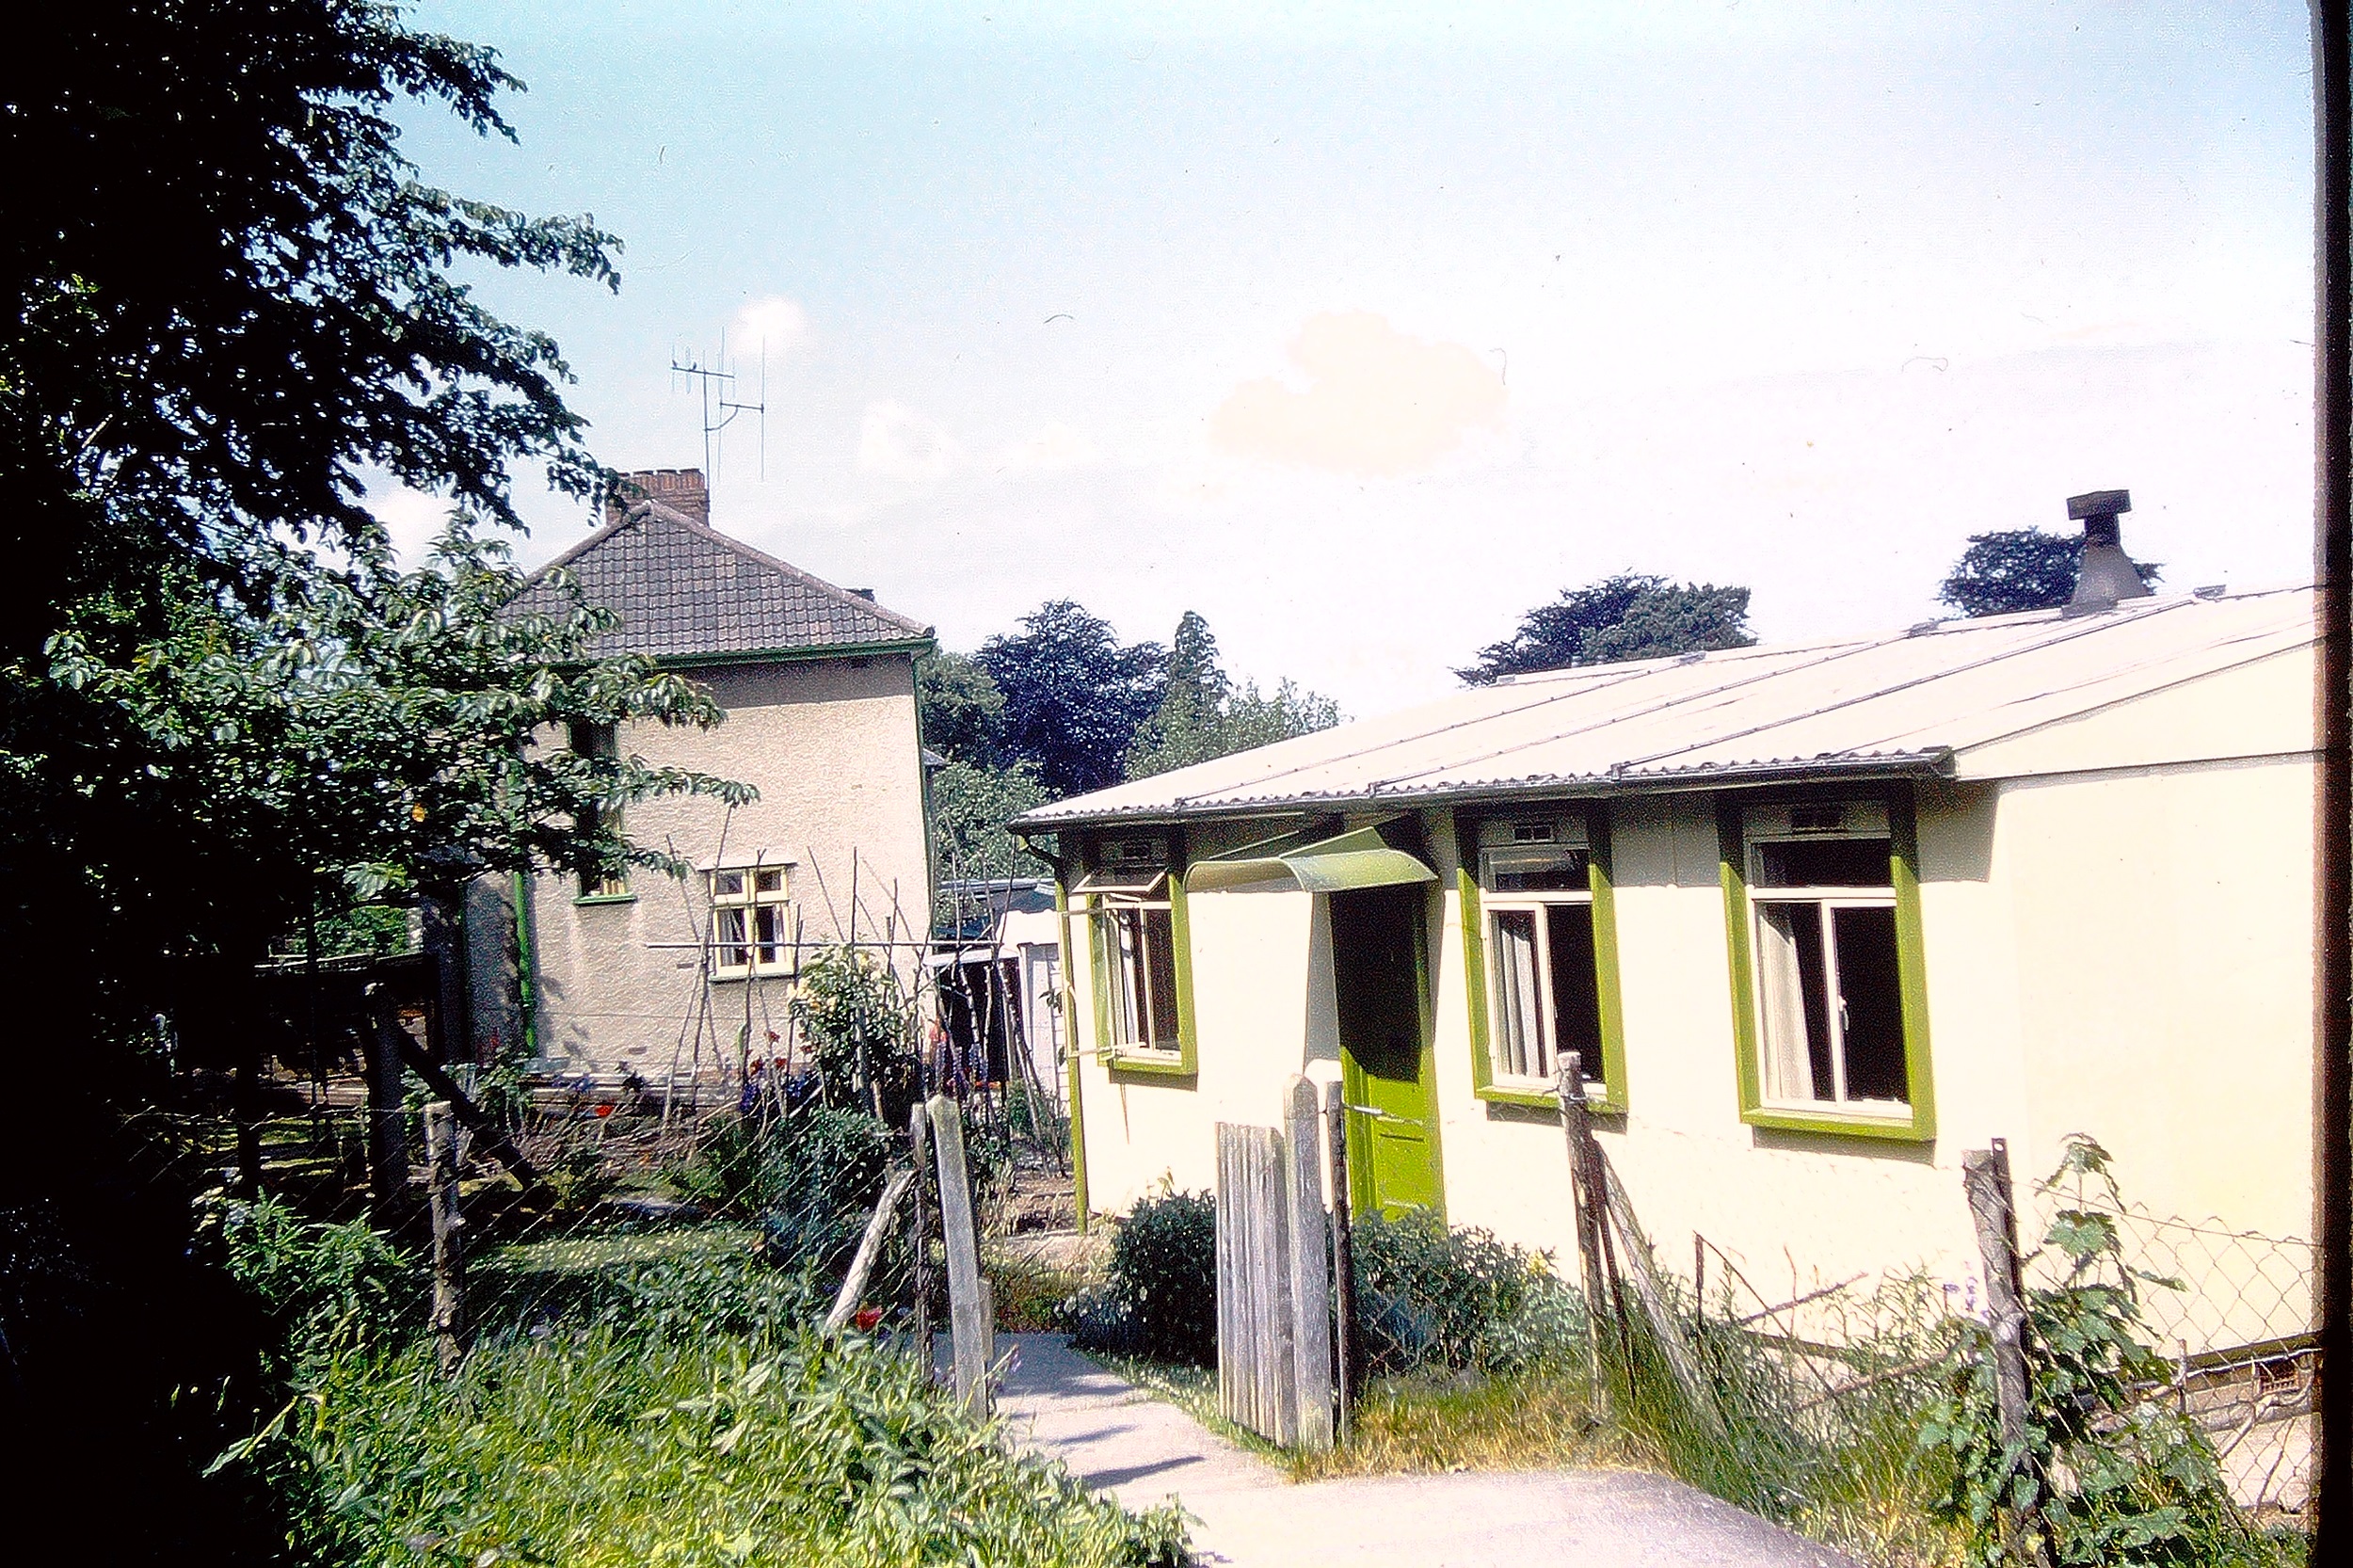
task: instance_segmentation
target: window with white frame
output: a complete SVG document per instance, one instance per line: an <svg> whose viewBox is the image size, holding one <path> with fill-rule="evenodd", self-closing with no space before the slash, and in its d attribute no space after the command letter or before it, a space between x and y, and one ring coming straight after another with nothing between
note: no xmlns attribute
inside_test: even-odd
<svg viewBox="0 0 2353 1568"><path fill-rule="evenodd" d="M1109 1048L1120 1052L1163 1052L1175 1057L1182 1049L1177 1000L1175 916L1165 840L1155 839L1110 840L1100 847L1101 866L1081 884L1089 898L1098 984L1103 987Z"/></svg>
<svg viewBox="0 0 2353 1568"><path fill-rule="evenodd" d="M712 920L712 974L718 978L740 978L791 971L793 954L787 871L780 865L719 868L709 872Z"/></svg>
<svg viewBox="0 0 2353 1568"><path fill-rule="evenodd" d="M1583 823L1576 818L1487 822L1480 829L1481 913L1487 958L1489 999L1488 1048L1493 1082L1500 1088L1550 1090L1556 1082L1563 1051L1579 1052L1581 1076L1598 1089L1605 1074L1590 850Z"/></svg>
<svg viewBox="0 0 2353 1568"><path fill-rule="evenodd" d="M1756 807L1744 812L1747 883L1754 946L1760 1089L1765 1105L1800 1108L1897 1109L1911 1102L1888 809L1878 801Z"/></svg>
<svg viewBox="0 0 2353 1568"><path fill-rule="evenodd" d="M576 755L602 760L617 759L616 727L610 723L577 721L569 725L569 747ZM625 900L631 896L625 866L583 869L577 877L577 897L589 901ZM608 824L617 833L621 825L618 809L587 804L581 808L579 825L584 836L593 835Z"/></svg>

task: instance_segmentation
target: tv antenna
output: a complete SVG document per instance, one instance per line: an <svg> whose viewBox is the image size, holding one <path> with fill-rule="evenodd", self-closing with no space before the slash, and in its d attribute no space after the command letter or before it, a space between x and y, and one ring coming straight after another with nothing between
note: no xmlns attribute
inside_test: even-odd
<svg viewBox="0 0 2353 1568"><path fill-rule="evenodd" d="M758 416L760 477L764 480L764 429L766 368L764 338L760 348L759 402L742 402L736 395L737 376L728 356L725 330L721 332L717 356L708 364L690 352L682 357L674 351L668 367L675 376L687 377L700 393L704 468L709 482L715 489L724 451L723 432L739 415L748 412Z"/></svg>

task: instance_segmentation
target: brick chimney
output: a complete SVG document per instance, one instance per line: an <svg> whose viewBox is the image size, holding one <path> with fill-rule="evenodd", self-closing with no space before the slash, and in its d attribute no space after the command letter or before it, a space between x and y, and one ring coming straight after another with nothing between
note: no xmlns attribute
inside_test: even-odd
<svg viewBox="0 0 2353 1568"><path fill-rule="evenodd" d="M614 492L607 498L605 511L607 523L620 520L629 504L642 499L653 499L698 522L710 523L710 501L704 474L698 468L641 471L619 475Z"/></svg>

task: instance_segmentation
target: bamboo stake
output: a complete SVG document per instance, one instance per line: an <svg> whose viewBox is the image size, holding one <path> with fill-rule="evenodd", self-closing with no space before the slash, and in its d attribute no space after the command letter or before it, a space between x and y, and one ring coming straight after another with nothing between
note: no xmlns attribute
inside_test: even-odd
<svg viewBox="0 0 2353 1568"><path fill-rule="evenodd" d="M895 1225L899 1203L916 1177L913 1170L903 1168L892 1172L870 1219L833 1306L823 1322L824 1333L839 1334L856 1313L869 1278Z"/></svg>

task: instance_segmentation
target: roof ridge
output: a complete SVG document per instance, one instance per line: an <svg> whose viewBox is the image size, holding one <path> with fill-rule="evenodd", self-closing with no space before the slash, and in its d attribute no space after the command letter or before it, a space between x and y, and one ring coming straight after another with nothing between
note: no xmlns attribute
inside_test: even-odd
<svg viewBox="0 0 2353 1568"><path fill-rule="evenodd" d="M649 498L631 504L626 521L645 516L655 516L755 564L776 571L823 594L841 605L892 622L913 636L931 637L936 630L864 596L851 592L692 518L660 501Z"/></svg>

